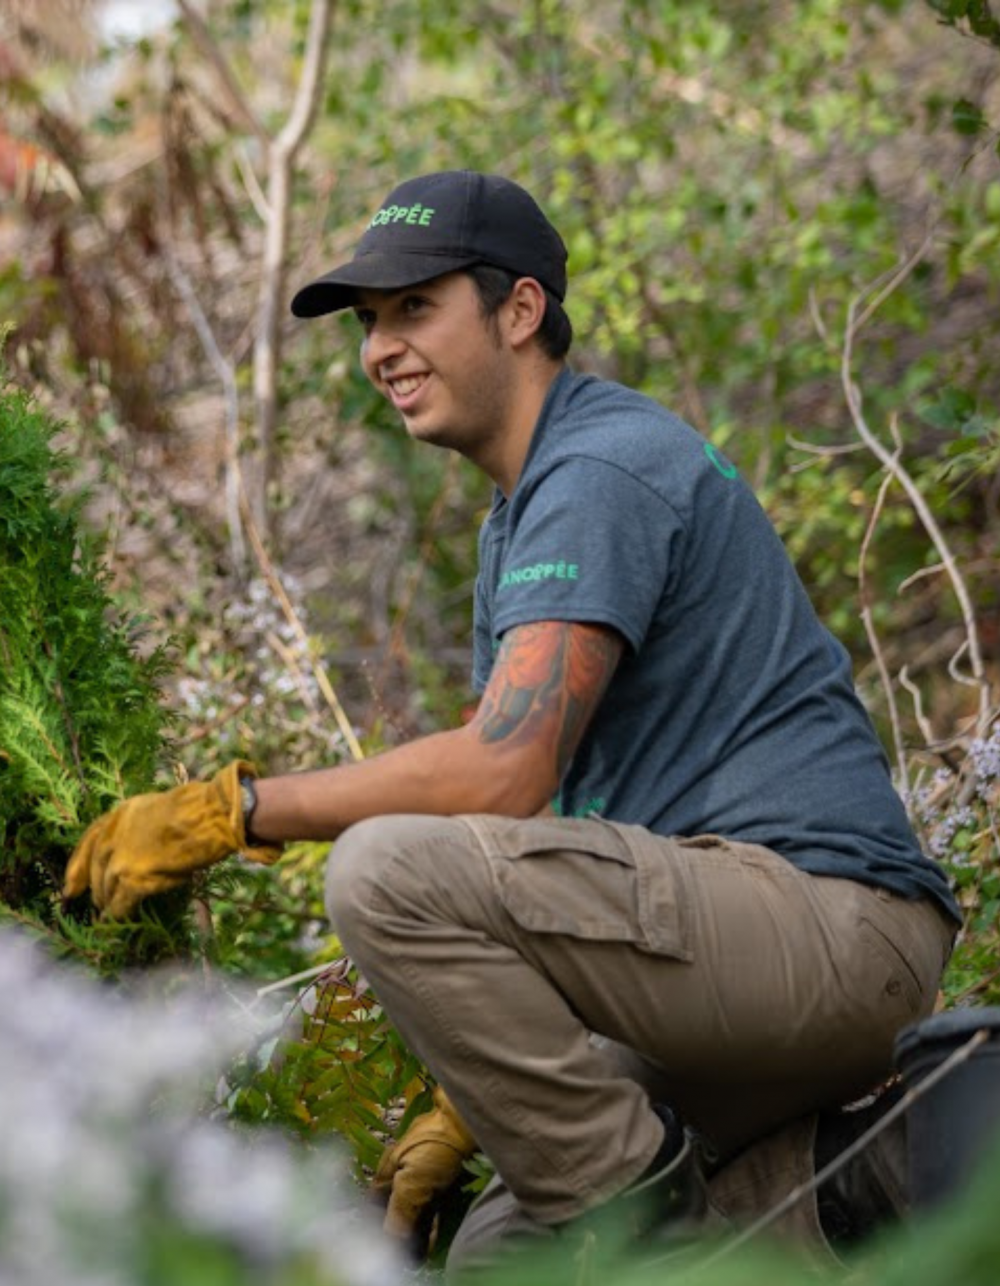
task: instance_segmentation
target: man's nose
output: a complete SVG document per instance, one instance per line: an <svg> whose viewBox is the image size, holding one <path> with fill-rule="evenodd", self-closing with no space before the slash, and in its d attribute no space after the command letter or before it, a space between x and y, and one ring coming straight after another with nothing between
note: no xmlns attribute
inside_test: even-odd
<svg viewBox="0 0 1000 1286"><path fill-rule="evenodd" d="M375 324L366 337L364 347L365 362L375 371L384 363L397 359L404 350L405 345L400 335L389 326Z"/></svg>

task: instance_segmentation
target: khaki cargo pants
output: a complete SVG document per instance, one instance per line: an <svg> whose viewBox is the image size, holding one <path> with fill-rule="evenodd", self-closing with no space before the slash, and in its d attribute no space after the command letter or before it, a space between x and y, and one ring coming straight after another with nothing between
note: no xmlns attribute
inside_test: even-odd
<svg viewBox="0 0 1000 1286"><path fill-rule="evenodd" d="M523 1216L543 1226L569 1220L624 1188L649 1166L663 1135L646 1090L618 1056L622 1046L656 1070L657 1094L724 1157L779 1126L821 1107L848 1101L884 1078L890 1067L894 1035L902 1026L931 1012L954 929L930 902L905 900L851 881L807 876L770 850L711 836L665 839L638 827L592 819L388 816L354 825L334 846L327 873L327 904L331 922L406 1041L446 1088Z"/></svg>

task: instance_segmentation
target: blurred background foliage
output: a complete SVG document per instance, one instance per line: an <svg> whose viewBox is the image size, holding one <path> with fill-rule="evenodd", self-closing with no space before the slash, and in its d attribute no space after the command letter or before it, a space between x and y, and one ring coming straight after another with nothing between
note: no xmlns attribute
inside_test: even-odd
<svg viewBox="0 0 1000 1286"><path fill-rule="evenodd" d="M169 4L144 6L146 35L126 40L109 21L123 5L6 3L3 76L0 316L15 321L15 372L63 421L96 526L111 527L113 575L180 638L199 698L224 718L236 693L271 696L264 664L240 682L266 627L247 611L253 569L225 481L235 448L281 574L292 577L357 727L392 740L434 727L454 712L466 670L474 531L489 491L466 465L411 448L390 410L360 381L352 318L296 323L286 312L290 291L346 253L382 196L402 177L430 168L467 166L498 170L532 187L568 240L576 365L629 382L676 409L726 448L756 485L825 619L853 648L878 716L879 697L857 608L857 555L882 471L850 429L840 378L847 304L931 237L911 276L883 302L855 349L853 375L879 433L897 423L906 460L968 568L994 666L998 650L997 303L1000 232L997 55L979 5L874 3L673 4L660 0L592 7L565 0L491 4L341 1L334 10L316 119L291 177L274 437L263 444L254 421L252 355L264 266L268 147L288 113L305 51L309 5L216 2L203 7L214 54L226 68L231 94L184 16ZM897 487L883 506L869 576L891 663L903 662L948 736L969 708L946 669L964 634L946 578L932 573L899 590L938 557ZM272 766L302 764L310 752L282 718L270 734L253 719L252 742ZM90 20L74 24L74 48L63 48L69 10ZM319 738L315 754L325 761L336 748Z"/></svg>
<svg viewBox="0 0 1000 1286"><path fill-rule="evenodd" d="M271 772L333 763L451 723L466 712L476 528L489 502L489 485L462 461L412 446L394 416L360 377L353 317L297 323L286 310L292 291L345 256L382 198L401 179L436 167L502 171L533 190L569 244L575 367L629 382L678 411L740 464L777 526L821 615L853 651L858 679L922 838L953 872L969 918L945 986L948 1002L1000 1002L997 938L1000 763L1000 365L1000 26L985 0L773 0L769 2L514 0L202 0L0 0L0 323L8 323L6 415L43 416L62 455L55 507L102 541L101 588L123 620L144 619L126 638L141 674L155 674L170 735L141 775L161 783L207 774L239 753ZM236 1065L222 1110L236 1121L271 1121L309 1138L329 1127L350 1137L361 1170L370 1165L388 1125L427 1102L421 1074L342 961L323 917L321 847L299 845L270 873L232 863L198 878L185 912L120 928L68 919L55 894L72 827L47 836L31 882L13 878L30 833L17 829L8 788L0 887L30 889L0 909L108 973L148 956L135 945L170 935L192 981L248 976L262 987L324 967L311 1000L290 999L282 1031ZM287 132L318 56L316 88L294 147ZM13 763L11 721L0 725L0 775ZM13 600L0 594L0 637Z"/></svg>

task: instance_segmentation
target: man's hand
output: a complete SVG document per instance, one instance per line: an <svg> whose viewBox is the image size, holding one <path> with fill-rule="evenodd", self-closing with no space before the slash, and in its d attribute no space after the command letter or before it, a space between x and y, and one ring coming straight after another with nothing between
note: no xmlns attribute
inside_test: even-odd
<svg viewBox="0 0 1000 1286"><path fill-rule="evenodd" d="M91 824L67 865L63 896L68 899L84 893L89 887L94 905L111 918L126 918L144 897L176 888L192 873L237 852L255 861L270 865L281 855L280 847L247 847L239 785L239 776L255 776L253 766L245 761L233 761L206 783L191 782L167 791L140 795L129 799Z"/></svg>
<svg viewBox="0 0 1000 1286"><path fill-rule="evenodd" d="M381 1160L371 1188L377 1199L386 1204L384 1228L389 1235L406 1242L416 1257L425 1258L435 1216L442 1200L461 1175L464 1161L476 1151L476 1142L441 1086L433 1090L434 1109L416 1119L399 1141L389 1146Z"/></svg>

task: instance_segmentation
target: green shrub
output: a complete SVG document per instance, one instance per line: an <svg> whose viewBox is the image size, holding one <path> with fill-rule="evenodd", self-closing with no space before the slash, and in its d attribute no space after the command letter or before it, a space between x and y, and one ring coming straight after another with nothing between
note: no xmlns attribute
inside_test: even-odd
<svg viewBox="0 0 1000 1286"><path fill-rule="evenodd" d="M59 427L0 370L0 903L21 918L49 928L59 919L58 894L67 860L86 825L127 796L151 788L164 759L168 718L157 685L167 666L163 648L140 654L141 623L116 611L101 558L101 542L80 527L80 498L65 500L52 480L66 464L51 442Z"/></svg>

